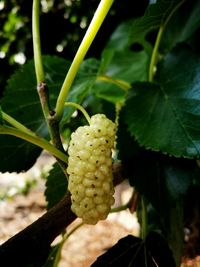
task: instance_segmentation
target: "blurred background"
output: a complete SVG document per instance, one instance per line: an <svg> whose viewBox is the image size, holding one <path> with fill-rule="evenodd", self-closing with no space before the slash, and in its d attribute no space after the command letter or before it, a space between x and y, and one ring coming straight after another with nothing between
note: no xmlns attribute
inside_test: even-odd
<svg viewBox="0 0 200 267"><path fill-rule="evenodd" d="M41 37L42 53L45 54L61 56L67 59L72 60L74 56L95 11L100 1L96 0L41 0ZM0 0L0 94L1 96L9 77L20 64L24 64L28 60L33 58L31 21L32 11L32 1L22 0ZM147 0L136 1L128 0L116 0L93 44L86 57L98 57L100 54L108 38L117 25L124 20L133 17L137 17L142 15L149 1Z"/></svg>

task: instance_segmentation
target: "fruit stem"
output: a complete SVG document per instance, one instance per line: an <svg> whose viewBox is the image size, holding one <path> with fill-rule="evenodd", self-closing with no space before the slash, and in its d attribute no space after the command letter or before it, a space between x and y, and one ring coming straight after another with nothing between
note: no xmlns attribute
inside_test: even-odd
<svg viewBox="0 0 200 267"><path fill-rule="evenodd" d="M2 113L3 120L4 120L9 123L9 124L13 126L19 130L30 135L35 136L36 136L34 132L33 132L24 125L19 122L12 117L6 113L2 111L1 113Z"/></svg>
<svg viewBox="0 0 200 267"><path fill-rule="evenodd" d="M132 86L128 83L122 80L114 79L113 78L106 75L100 75L102 76L97 76L97 80L101 81L105 81L105 82L114 84L121 88L122 89L126 91L130 89L131 87Z"/></svg>
<svg viewBox="0 0 200 267"><path fill-rule="evenodd" d="M111 209L110 213L113 213L122 211L127 209L128 208L128 204L127 204L117 207Z"/></svg>
<svg viewBox="0 0 200 267"><path fill-rule="evenodd" d="M84 223L80 223L72 229L69 233L67 233L64 235L62 240L59 245L58 251L57 251L53 265L53 267L57 267L60 261L61 257L61 253L63 246L65 242L71 235L72 234L78 229L82 226L84 225Z"/></svg>
<svg viewBox="0 0 200 267"><path fill-rule="evenodd" d="M76 226L68 233L65 235L64 240L65 241L78 229L84 225L84 223L82 222L80 223Z"/></svg>
<svg viewBox="0 0 200 267"><path fill-rule="evenodd" d="M67 155L66 155L52 145L46 140L39 137L28 134L18 129L4 125L2 126L0 126L0 134L3 134L15 136L27 141L42 148L42 149L46 150L54 156L60 160L66 163L68 160L68 159Z"/></svg>
<svg viewBox="0 0 200 267"><path fill-rule="evenodd" d="M84 37L74 58L72 63L67 74L58 97L56 105L56 115L57 121L60 121L63 115L64 104L69 90L72 84L80 66L97 33L103 22L114 0L101 0L101 1L96 11L92 20Z"/></svg>
<svg viewBox="0 0 200 267"><path fill-rule="evenodd" d="M74 107L82 112L89 124L91 123L91 119L89 115L85 109L80 105L76 103L72 102L65 102L65 106L70 106Z"/></svg>

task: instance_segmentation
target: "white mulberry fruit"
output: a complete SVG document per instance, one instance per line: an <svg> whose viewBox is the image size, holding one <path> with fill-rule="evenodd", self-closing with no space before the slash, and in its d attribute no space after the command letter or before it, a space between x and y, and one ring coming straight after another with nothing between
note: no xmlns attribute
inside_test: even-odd
<svg viewBox="0 0 200 267"><path fill-rule="evenodd" d="M97 114L91 117L91 122L89 126L81 126L71 135L71 139L68 150L69 158L67 171L69 175L68 189L71 193L71 199L72 203L71 210L80 218L82 218L83 222L89 224L95 224L100 220L105 219L109 213L114 200L113 196L114 192L112 168L112 158L111 153L114 146L116 130L116 125L103 114Z"/></svg>

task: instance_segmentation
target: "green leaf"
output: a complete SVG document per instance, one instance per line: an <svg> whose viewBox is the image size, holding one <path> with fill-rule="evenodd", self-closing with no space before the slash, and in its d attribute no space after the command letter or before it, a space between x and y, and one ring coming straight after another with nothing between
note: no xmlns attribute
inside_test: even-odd
<svg viewBox="0 0 200 267"><path fill-rule="evenodd" d="M68 96L66 100L68 102L75 102L79 104L81 103L88 94L89 91L94 84L96 80L97 74L98 76L99 66L100 64L98 60L94 59L86 59L81 65L77 75L73 84L71 88ZM69 120L71 116L74 111L74 108L68 107L66 107L64 113L64 118L63 116L62 124L64 124Z"/></svg>
<svg viewBox="0 0 200 267"><path fill-rule="evenodd" d="M134 24L135 19L133 19L121 23L112 34L106 46L106 51L107 49L109 50L122 51L126 49L129 49L130 46L129 37L131 35L132 27L133 22Z"/></svg>
<svg viewBox="0 0 200 267"><path fill-rule="evenodd" d="M42 137L48 137L48 132L41 108L36 86L37 86L33 61L30 61L12 75L9 81L2 99L1 100L1 109L22 123ZM37 158L41 153L41 149L29 143L11 136L4 136L0 135L0 156L1 160L0 163L0 171L4 172L21 171L29 169L35 162ZM45 78L49 89L51 106L54 107L56 99L64 78L67 69L69 65L68 61L66 61L60 58L56 57L44 56L44 62Z"/></svg>
<svg viewBox="0 0 200 267"><path fill-rule="evenodd" d="M125 98L126 92L120 88L116 85L111 84L104 82L98 82L93 86L92 91L93 91L95 96L99 98L103 99L110 102L114 104L118 102L123 102Z"/></svg>
<svg viewBox="0 0 200 267"><path fill-rule="evenodd" d="M195 161L186 159L179 159L162 155L162 154L146 150L140 147L137 143L126 131L126 125L120 124L118 133L117 146L119 150L119 158L122 162L125 171L131 185L135 187L140 193L146 197L149 202L153 205L157 212L161 213L174 205L176 201L184 196L194 180L199 176L198 168L196 165ZM123 149L128 147L130 149Z"/></svg>
<svg viewBox="0 0 200 267"><path fill-rule="evenodd" d="M24 142L14 137L5 135L0 135L0 158L1 156L0 165L0 171L3 172L19 172L27 170L32 167L41 152L41 149L24 141Z"/></svg>
<svg viewBox="0 0 200 267"><path fill-rule="evenodd" d="M200 86L199 74L200 70L200 57L194 54L191 50L186 47L178 46L173 52L167 55L158 67L157 76L157 84L143 83L136 83L130 92L125 107L125 120L131 135L135 137L140 144L155 151L161 151L178 157L183 156L189 158L200 158L200 152L200 95L197 88ZM187 65L182 63L187 61Z"/></svg>
<svg viewBox="0 0 200 267"><path fill-rule="evenodd" d="M168 1L159 0L155 2L157 3L150 3L148 7L145 12L144 16L135 20L132 25L132 30L131 34L132 36L131 40L137 42L141 43L148 47L147 42L145 39L148 33L156 29L158 29L161 24L164 24L169 15L172 13L177 5L182 2L182 0L178 0Z"/></svg>
<svg viewBox="0 0 200 267"><path fill-rule="evenodd" d="M118 26L111 36L106 47L108 49L114 49L117 51L122 51L128 49L134 50L134 45L139 46L142 51L143 48L150 58L152 51L152 37L152 33L157 32L161 24L164 24L167 18L174 10L176 6L180 4L183 0L176 0L168 1L158 0L153 2L149 4L143 16L135 19L135 18L124 22Z"/></svg>
<svg viewBox="0 0 200 267"><path fill-rule="evenodd" d="M140 238L129 235L119 240L118 243L111 248L105 253L97 258L97 260L90 267L100 267L107 266L114 267L114 266L133 267L137 266L152 267L156 266L163 267L175 267L175 263L172 254L171 250L170 250L166 241L163 236L155 232L150 232L144 241Z"/></svg>
<svg viewBox="0 0 200 267"><path fill-rule="evenodd" d="M116 51L113 55L112 59L105 69L104 74L111 77L115 79L123 80L129 83L132 83L136 81L143 81L147 79L147 74L146 70L147 66L147 58L148 60L146 53L143 51L134 52L127 50L120 52Z"/></svg>
<svg viewBox="0 0 200 267"><path fill-rule="evenodd" d="M59 166L58 163L56 163L51 170L47 178L46 184L46 188L45 193L47 204L47 208L49 209L51 208L56 204L63 198L67 191L67 179L65 175Z"/></svg>
<svg viewBox="0 0 200 267"><path fill-rule="evenodd" d="M133 52L128 50L122 51L109 50L105 50L102 55L100 71L100 77L110 77L114 80L118 81L119 80L123 81L127 83L132 83L136 81L143 81L147 79L147 64L148 60L146 52L142 51L138 52ZM125 100L126 91L119 86L115 84L105 81L99 81L93 86L92 90L96 96L104 99L113 103L122 102Z"/></svg>
<svg viewBox="0 0 200 267"><path fill-rule="evenodd" d="M160 48L160 50L166 52L164 51L170 50L178 43L188 41L188 40L199 27L200 25L200 16L198 15L200 12L200 1L192 0L190 1L185 1L185 2L176 12L169 22L165 30L164 35L161 41Z"/></svg>
<svg viewBox="0 0 200 267"><path fill-rule="evenodd" d="M194 181L198 180L199 174L199 169L195 160L185 159L181 158L181 159L170 157L157 152L153 152L140 147L134 139L127 131L123 121L123 116L121 116L118 133L117 146L119 153L119 158L122 162L126 177L128 177L130 183L150 203L148 206L148 230L157 229L162 230L165 235L174 254L177 264L180 259L182 251L183 245L183 201L187 195L189 189Z"/></svg>

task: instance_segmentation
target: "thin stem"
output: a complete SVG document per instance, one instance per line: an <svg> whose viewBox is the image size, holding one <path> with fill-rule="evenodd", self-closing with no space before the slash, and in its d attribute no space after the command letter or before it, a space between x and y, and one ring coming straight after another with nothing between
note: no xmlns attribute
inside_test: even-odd
<svg viewBox="0 0 200 267"><path fill-rule="evenodd" d="M40 4L40 0L33 0L32 17L32 28L33 42L34 58L35 68L36 72L37 84L39 84L44 81L44 74L42 62L41 45L40 38L39 19L39 14L40 10L39 6Z"/></svg>
<svg viewBox="0 0 200 267"><path fill-rule="evenodd" d="M87 31L81 43L72 63L64 81L59 95L57 100L56 107L56 117L58 121L60 121L63 115L64 103L66 99L69 90L72 84L80 66L80 65L84 58L95 37L105 18L114 0L101 0L101 1L96 11Z"/></svg>
<svg viewBox="0 0 200 267"><path fill-rule="evenodd" d="M71 235L72 234L78 229L85 224L83 223L81 223L79 224L73 228L70 232L65 235L64 236L62 241L61 242L57 253L56 256L55 260L53 264L53 267L57 267L60 261L61 256L61 252L64 244L65 242Z"/></svg>
<svg viewBox="0 0 200 267"><path fill-rule="evenodd" d="M84 225L84 223L82 222L80 223L76 226L68 233L67 233L65 237L64 236L65 241L78 229Z"/></svg>
<svg viewBox="0 0 200 267"><path fill-rule="evenodd" d="M141 229L142 227L141 231L142 239L144 240L146 238L147 232L147 223L148 225L147 218L147 209L145 200L143 196L141 197L142 213L142 225Z"/></svg>
<svg viewBox="0 0 200 267"><path fill-rule="evenodd" d="M152 82L153 80L154 75L155 71L155 68L154 70L156 63L157 59L158 49L162 36L164 30L164 26L162 25L161 24L157 35L157 36L155 44L153 50L150 63L149 72L149 81Z"/></svg>
<svg viewBox="0 0 200 267"><path fill-rule="evenodd" d="M65 106L70 106L74 107L82 112L89 124L91 123L91 120L89 115L85 109L80 105L76 103L72 102L65 102Z"/></svg>
<svg viewBox="0 0 200 267"><path fill-rule="evenodd" d="M131 88L131 85L128 83L122 80L114 79L111 77L104 75L100 76L99 77L98 75L97 80L102 81L103 81L117 85L117 86L126 91Z"/></svg>
<svg viewBox="0 0 200 267"><path fill-rule="evenodd" d="M161 22L161 24L157 35L155 44L153 50L150 63L149 70L149 81L151 82L153 81L154 73L154 67L156 66L157 60L158 49L162 38L163 33L166 27L166 26L170 20L173 15L177 10L186 0L184 0L182 1L176 5L168 16L165 21Z"/></svg>
<svg viewBox="0 0 200 267"><path fill-rule="evenodd" d="M15 136L27 141L40 147L45 150L46 150L54 156L64 162L67 162L68 158L67 156L52 145L47 141L44 139L40 138L36 136L30 135L17 129L8 126L2 125L4 126L0 126L0 134L5 134Z"/></svg>
<svg viewBox="0 0 200 267"><path fill-rule="evenodd" d="M124 210L128 209L133 213L136 209L137 202L139 194L137 193L139 192L134 191L134 192L131 197L129 201L128 200L127 204L117 207L111 209L110 213L123 211ZM134 209L132 212L131 208L132 210L132 205L134 205Z"/></svg>
<svg viewBox="0 0 200 267"><path fill-rule="evenodd" d="M127 204L117 207L111 209L110 213L113 213L122 211L127 209L128 208L128 204Z"/></svg>
<svg viewBox="0 0 200 267"><path fill-rule="evenodd" d="M21 131L30 135L36 136L34 132L33 132L24 125L19 122L12 117L6 113L2 111L1 113L2 113L3 120L4 120L9 123L9 124L13 126Z"/></svg>

